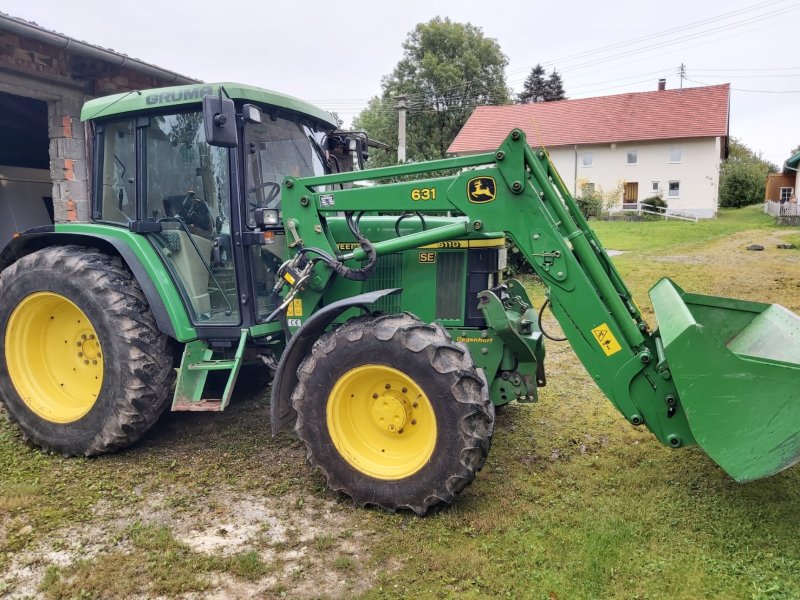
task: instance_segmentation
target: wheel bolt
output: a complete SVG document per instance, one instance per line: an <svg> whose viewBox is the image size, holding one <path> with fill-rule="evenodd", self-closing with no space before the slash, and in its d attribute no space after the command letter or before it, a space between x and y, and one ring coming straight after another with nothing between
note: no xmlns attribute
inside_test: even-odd
<svg viewBox="0 0 800 600"><path fill-rule="evenodd" d="M373 399L376 399L380 396L376 393L372 393L374 394L372 395Z"/></svg>
<svg viewBox="0 0 800 600"><path fill-rule="evenodd" d="M412 419L411 422L412 425L416 425L417 422L416 419Z"/></svg>
<svg viewBox="0 0 800 600"><path fill-rule="evenodd" d="M93 339L95 338L94 334L90 334L89 337L89 339Z"/></svg>
<svg viewBox="0 0 800 600"><path fill-rule="evenodd" d="M87 365L89 364L89 360L87 359L88 360L84 360L84 364L88 364Z"/></svg>
<svg viewBox="0 0 800 600"><path fill-rule="evenodd" d="M92 364L95 365L97 364L97 360L92 360Z"/></svg>
<svg viewBox="0 0 800 600"><path fill-rule="evenodd" d="M385 383L385 389L387 389L387 390L391 388L391 386L388 382L386 385Z"/></svg>
<svg viewBox="0 0 800 600"><path fill-rule="evenodd" d="M403 387L401 391L403 392L401 393L405 393L403 394L407 393L407 388Z"/></svg>
<svg viewBox="0 0 800 600"><path fill-rule="evenodd" d="M83 353L82 352L78 352L78 357L83 357Z"/></svg>
<svg viewBox="0 0 800 600"><path fill-rule="evenodd" d="M81 334L81 338L84 340L88 339L87 338L86 334Z"/></svg>
<svg viewBox="0 0 800 600"><path fill-rule="evenodd" d="M82 343L80 342L76 342L76 345L79 347L83 346L82 345Z"/></svg>
<svg viewBox="0 0 800 600"><path fill-rule="evenodd" d="M404 431L403 429L399 429L397 432L398 434L402 434Z"/></svg>
<svg viewBox="0 0 800 600"><path fill-rule="evenodd" d="M413 408L418 408L418 406L419 406L417 402L414 402L412 405Z"/></svg>

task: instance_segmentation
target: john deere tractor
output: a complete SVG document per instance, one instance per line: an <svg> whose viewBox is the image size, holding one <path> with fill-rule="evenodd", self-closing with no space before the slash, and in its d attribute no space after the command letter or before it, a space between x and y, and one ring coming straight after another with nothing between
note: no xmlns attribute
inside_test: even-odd
<svg viewBox="0 0 800 600"><path fill-rule="evenodd" d="M33 443L58 454L90 456L118 450L138 440L164 411L223 411L229 404L236 382L260 386L270 379L272 434L292 425L331 488L349 495L355 503L424 513L437 504L451 502L483 466L492 438L495 408L513 401L532 402L545 382L543 316L518 281L502 277L509 239L546 285L547 302L576 354L599 387L632 425L646 427L669 448L698 444L737 481L747 481L780 471L800 460L800 318L780 306L687 293L667 278L650 290L659 328L649 328L621 277L543 151L531 149L521 131L513 130L496 153L370 170L358 169L367 146L364 134L340 132L331 116L299 100L236 83L144 91L92 100L82 109L94 135L92 222L55 224L22 232L3 250L0 279L0 389L9 415Z"/></svg>

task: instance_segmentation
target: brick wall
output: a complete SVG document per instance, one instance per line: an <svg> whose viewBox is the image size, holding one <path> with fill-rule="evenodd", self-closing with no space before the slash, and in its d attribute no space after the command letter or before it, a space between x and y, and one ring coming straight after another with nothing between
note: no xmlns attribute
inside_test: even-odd
<svg viewBox="0 0 800 600"><path fill-rule="evenodd" d="M80 111L83 103L90 98L138 89L145 89L174 84L126 67L74 55L67 50L33 40L5 31L0 31L0 91L48 101L48 127L50 139L50 172L53 185L54 212L56 221L88 221L90 217L90 158L87 154L87 129L80 121Z"/></svg>
<svg viewBox="0 0 800 600"><path fill-rule="evenodd" d="M50 170L53 187L54 210L56 221L88 221L90 217L89 191L90 187L87 150L84 124L80 122L79 115L83 98L65 98L49 103Z"/></svg>

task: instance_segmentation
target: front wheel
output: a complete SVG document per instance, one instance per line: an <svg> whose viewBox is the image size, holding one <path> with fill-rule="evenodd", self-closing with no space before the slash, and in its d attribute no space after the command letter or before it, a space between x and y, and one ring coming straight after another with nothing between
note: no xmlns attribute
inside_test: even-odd
<svg viewBox="0 0 800 600"><path fill-rule="evenodd" d="M19 424L26 438L46 449L64 455L95 455L115 451L136 441L157 419L168 403L173 374L171 349L167 337L160 332L137 281L118 258L82 246L48 247L25 256L1 273L0 284L0 392L10 417Z"/></svg>
<svg viewBox="0 0 800 600"><path fill-rule="evenodd" d="M298 416L295 430L307 446L309 461L323 472L331 489L348 494L358 506L376 505L389 510L410 509L421 516L438 503L449 504L475 477L487 458L493 430L494 413L485 382L475 367L467 350L453 342L445 329L437 324L425 324L409 313L376 317L359 317L320 337L298 371L298 384L291 398Z"/></svg>

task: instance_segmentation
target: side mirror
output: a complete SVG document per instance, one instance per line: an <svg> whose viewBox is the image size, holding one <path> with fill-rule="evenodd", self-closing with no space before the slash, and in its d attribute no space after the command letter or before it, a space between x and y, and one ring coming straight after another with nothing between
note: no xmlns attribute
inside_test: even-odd
<svg viewBox="0 0 800 600"><path fill-rule="evenodd" d="M202 103L206 140L210 145L231 148L236 147L238 143L235 108L233 100L210 95L205 95Z"/></svg>

